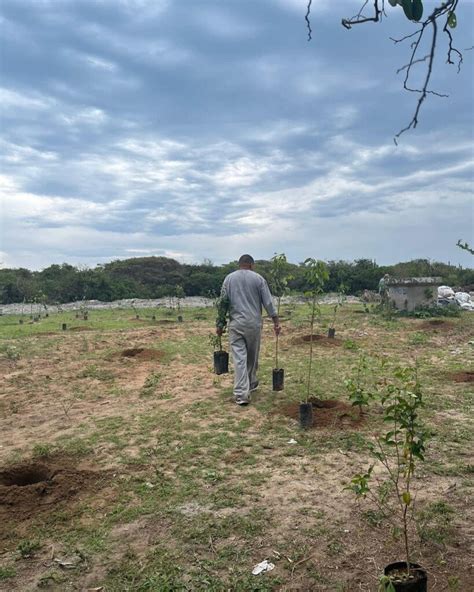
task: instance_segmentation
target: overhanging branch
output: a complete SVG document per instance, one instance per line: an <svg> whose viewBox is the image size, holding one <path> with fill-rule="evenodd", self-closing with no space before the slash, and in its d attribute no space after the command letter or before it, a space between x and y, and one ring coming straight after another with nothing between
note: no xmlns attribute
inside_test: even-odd
<svg viewBox="0 0 474 592"><path fill-rule="evenodd" d="M405 72L403 87L406 91L420 94L411 121L394 136L395 145L398 138L405 132L418 126L419 116L423 103L428 95L434 95L440 97L448 97L448 95L429 89L429 84L431 79L437 46L438 36L438 19L445 17L446 19L442 30L448 38L447 57L446 64L456 65L459 74L463 60L463 55L453 44L453 35L450 29L454 29L457 25L456 10L460 0L444 0L440 5L436 7L426 19L422 22L423 5L418 14L403 4L403 9L408 19L419 22L420 26L417 30L398 39L389 37L396 45L410 39L415 39L411 44L411 54L408 63L398 69L396 73ZM373 0L373 16L365 16L364 11L371 0L364 0L359 12L353 17L341 20L342 24L346 29L351 29L355 25L371 22L380 22L385 14L385 0ZM426 72L423 84L418 88L411 87L409 81L413 66L426 63ZM421 45L427 31L431 31L431 37L429 53L419 56ZM312 32L310 19L312 0L308 0L305 18L308 31L308 41L312 40ZM395 2L390 0L390 4L395 8ZM465 50L466 51L473 49L472 47Z"/></svg>

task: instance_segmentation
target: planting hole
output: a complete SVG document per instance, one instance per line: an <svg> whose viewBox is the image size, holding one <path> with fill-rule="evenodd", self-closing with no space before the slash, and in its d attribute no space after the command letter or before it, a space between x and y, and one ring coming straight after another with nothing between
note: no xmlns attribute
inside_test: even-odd
<svg viewBox="0 0 474 592"><path fill-rule="evenodd" d="M143 361L153 360L157 360L163 358L163 352L153 349L148 349L139 347L135 348L126 349L121 352L121 357L132 358L136 358Z"/></svg>
<svg viewBox="0 0 474 592"><path fill-rule="evenodd" d="M122 355L122 356L127 357L134 357L140 354L144 351L144 348L134 348L130 349L127 349L123 350Z"/></svg>
<svg viewBox="0 0 474 592"><path fill-rule="evenodd" d="M292 343L299 344L308 343L308 344L312 341L314 345L328 346L329 347L341 346L343 342L337 338L330 338L325 335L316 334L310 335L306 335L300 336L294 339Z"/></svg>
<svg viewBox="0 0 474 592"><path fill-rule="evenodd" d="M17 467L0 473L0 485L7 487L15 486L22 487L39 483L49 480L51 476L51 471L46 467L38 465Z"/></svg>
<svg viewBox="0 0 474 592"><path fill-rule="evenodd" d="M462 371L460 372L452 373L451 376L452 380L456 382L474 382L474 371Z"/></svg>
<svg viewBox="0 0 474 592"><path fill-rule="evenodd" d="M313 420L312 429L325 429L323 428L344 430L348 429L353 430L357 430L361 428L365 420L354 407L342 401L327 399L321 399L314 397L310 397L307 402L312 404ZM300 412L298 403L286 403L272 412L283 415L290 418L298 420Z"/></svg>
<svg viewBox="0 0 474 592"><path fill-rule="evenodd" d="M431 320L427 320L422 323L419 327L422 329L430 330L439 330L448 331L453 329L453 322L447 321L440 319L433 319Z"/></svg>

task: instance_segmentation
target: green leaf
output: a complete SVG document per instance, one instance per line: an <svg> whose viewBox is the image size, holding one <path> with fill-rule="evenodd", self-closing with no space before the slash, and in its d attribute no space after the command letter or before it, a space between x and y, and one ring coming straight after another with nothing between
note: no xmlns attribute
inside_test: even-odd
<svg viewBox="0 0 474 592"><path fill-rule="evenodd" d="M412 0L402 0L402 6L406 16L409 20L413 20Z"/></svg>
<svg viewBox="0 0 474 592"><path fill-rule="evenodd" d="M413 0L412 5L412 10L413 20L418 21L422 18L423 14L423 4L422 0Z"/></svg>
<svg viewBox="0 0 474 592"><path fill-rule="evenodd" d="M447 23L450 28L456 28L457 24L457 18L455 13L451 11L448 16L448 18Z"/></svg>
<svg viewBox="0 0 474 592"><path fill-rule="evenodd" d="M407 505L409 505L411 501L411 494L408 492L404 492L402 495L403 502Z"/></svg>
<svg viewBox="0 0 474 592"><path fill-rule="evenodd" d="M381 576L379 581L379 585L378 592L396 592L396 590L389 576Z"/></svg>

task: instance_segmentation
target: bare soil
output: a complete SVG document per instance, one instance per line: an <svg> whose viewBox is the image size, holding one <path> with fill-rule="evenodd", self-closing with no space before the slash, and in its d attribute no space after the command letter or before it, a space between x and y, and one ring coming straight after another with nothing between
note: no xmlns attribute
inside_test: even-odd
<svg viewBox="0 0 474 592"><path fill-rule="evenodd" d="M336 347L342 345L342 340L337 338L330 338L324 335L316 334L310 335L305 335L296 337L293 341L294 344L310 343L312 339L313 345L317 345L329 347Z"/></svg>
<svg viewBox="0 0 474 592"><path fill-rule="evenodd" d="M444 331L448 331L453 329L454 325L451 321L447 321L442 319L434 319L430 320L425 320L419 327L423 329L437 330L438 329Z"/></svg>
<svg viewBox="0 0 474 592"><path fill-rule="evenodd" d="M361 427L364 422L364 416L360 414L355 408L341 401L333 400L323 400L315 398L310 398L308 402L312 403L313 413L313 424L312 429L339 429L343 430L348 429L355 430ZM290 403L282 406L275 411L275 413L281 414L299 421L299 403Z"/></svg>
<svg viewBox="0 0 474 592"><path fill-rule="evenodd" d="M458 382L474 382L474 371L462 371L458 372L449 374L450 377L453 381Z"/></svg>
<svg viewBox="0 0 474 592"><path fill-rule="evenodd" d="M2 526L0 540L7 540L11 528L17 527L19 522L28 521L42 513L56 510L63 504L69 504L75 498L82 498L87 494L96 493L109 482L109 474L105 472L76 468L74 458L63 457L52 460L35 462L28 462L6 467L0 470L0 522Z"/></svg>
<svg viewBox="0 0 474 592"><path fill-rule="evenodd" d="M138 347L139 348L132 348L126 349L121 352L122 357L130 358L134 358L142 360L158 360L163 358L163 352L157 350Z"/></svg>

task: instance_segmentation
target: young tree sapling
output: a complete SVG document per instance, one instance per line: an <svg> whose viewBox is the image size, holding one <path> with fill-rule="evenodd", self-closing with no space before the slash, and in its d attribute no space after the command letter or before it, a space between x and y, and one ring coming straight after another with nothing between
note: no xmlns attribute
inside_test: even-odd
<svg viewBox="0 0 474 592"><path fill-rule="evenodd" d="M181 312L182 302L186 295L184 290L182 286L178 284L175 288L175 295L177 303L178 321L182 321L183 319Z"/></svg>
<svg viewBox="0 0 474 592"><path fill-rule="evenodd" d="M337 299L336 303L333 306L333 314L331 319L330 328L328 332L328 337L334 338L335 334L335 325L337 314L339 309L343 306L347 299L346 294L346 290L345 285L341 283L339 287Z"/></svg>
<svg viewBox="0 0 474 592"><path fill-rule="evenodd" d="M359 416L362 416L363 411L363 407L368 407L370 400L375 397L374 391L367 381L367 375L371 370L368 358L362 354L359 358L357 366L352 368L353 376L345 379L344 384L349 394L349 399L352 405L359 407Z"/></svg>
<svg viewBox="0 0 474 592"><path fill-rule="evenodd" d="M329 278L329 273L326 264L322 261L311 258L307 258L304 263L305 271L305 280L310 289L306 294L311 298L310 303L311 316L310 317L310 342L309 361L306 394L306 398L305 402L308 403L310 391L312 367L313 349L313 333L316 316L320 316L320 308L317 298L323 291L323 287L325 283Z"/></svg>
<svg viewBox="0 0 474 592"><path fill-rule="evenodd" d="M272 294L277 297L277 315L280 316L281 300L282 296L288 292L288 282L292 277L289 272L290 268L284 253L274 255L271 260L270 277L270 286ZM273 390L283 390L284 370L279 367L278 352L279 354L279 335L277 332L275 339L275 366L273 372Z"/></svg>
<svg viewBox="0 0 474 592"><path fill-rule="evenodd" d="M308 372L306 388L305 401L300 403L299 408L299 420L301 428L306 429L312 426L313 422L313 411L312 404L309 400L311 382L313 349L313 339L314 325L316 316L320 316L321 312L317 298L322 292L325 281L329 278L328 270L324 262L316 260L312 258L308 258L304 263L304 275L306 283L311 289L305 294L310 297L310 308L311 312L310 321L310 344Z"/></svg>
<svg viewBox="0 0 474 592"><path fill-rule="evenodd" d="M413 568L409 521L409 510L413 509L414 498L413 491L413 479L418 463L424 461L425 448L429 436L428 431L420 417L419 413L423 406L422 390L416 367L399 367L395 369L391 381L385 378L378 383L378 392L383 408L383 421L389 427L385 433L375 435L374 441L369 444L369 450L375 461L364 474L356 474L346 488L353 491L358 498L370 498L393 526L403 534L405 556L402 573L386 574L383 590L390 590L390 584L396 591L396 581L408 582L427 575L422 570ZM373 470L377 462L385 474L385 481L381 484L374 476ZM375 480L380 494L371 485Z"/></svg>

